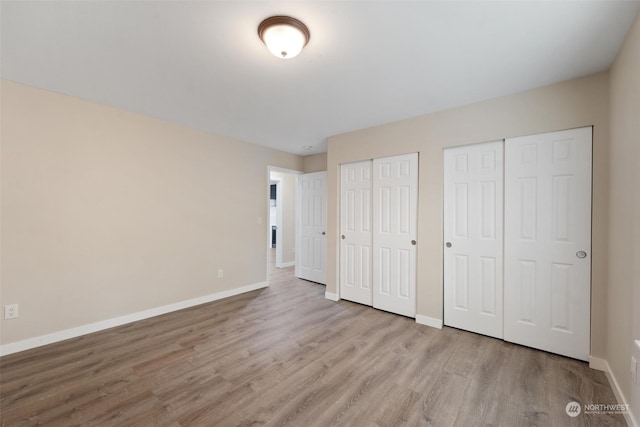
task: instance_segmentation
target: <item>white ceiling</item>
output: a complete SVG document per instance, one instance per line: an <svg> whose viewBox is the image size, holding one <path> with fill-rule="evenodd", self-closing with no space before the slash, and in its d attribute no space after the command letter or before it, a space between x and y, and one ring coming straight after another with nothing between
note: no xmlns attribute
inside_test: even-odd
<svg viewBox="0 0 640 427"><path fill-rule="evenodd" d="M326 151L326 137L350 131L487 99L605 70L610 66L640 6L640 1L409 1L297 1L293 2L249 1L73 1L1 1L1 77L218 134L302 155ZM257 26L264 18L277 14L288 14L304 21L311 31L311 41L297 58L283 61L271 55L257 36Z"/></svg>

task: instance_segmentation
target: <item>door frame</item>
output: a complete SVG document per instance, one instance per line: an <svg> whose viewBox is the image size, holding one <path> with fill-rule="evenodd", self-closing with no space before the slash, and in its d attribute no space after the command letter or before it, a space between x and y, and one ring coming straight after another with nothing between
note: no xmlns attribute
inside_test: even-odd
<svg viewBox="0 0 640 427"><path fill-rule="evenodd" d="M267 177L265 190L266 210L267 214L266 219L262 224L266 224L267 244L265 254L266 276L265 281L269 282L269 274L270 264L268 248L270 248L271 235L270 212L270 197L271 173L274 172L293 175L296 181L295 185L297 189L297 175L304 173L301 171L268 165L266 175ZM278 181L277 186L276 200L277 216L276 245L276 268L282 268L282 226L282 196L280 180L274 178L273 181ZM262 217L259 217L259 222L262 222ZM296 220L294 217L294 225ZM293 232L295 232L295 225Z"/></svg>

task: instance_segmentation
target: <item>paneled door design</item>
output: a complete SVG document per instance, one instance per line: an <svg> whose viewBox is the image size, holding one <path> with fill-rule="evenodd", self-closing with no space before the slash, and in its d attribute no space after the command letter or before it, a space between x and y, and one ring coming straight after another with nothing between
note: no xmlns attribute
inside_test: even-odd
<svg viewBox="0 0 640 427"><path fill-rule="evenodd" d="M373 160L373 299L373 307L415 318L416 310L416 266L418 154L411 154Z"/></svg>
<svg viewBox="0 0 640 427"><path fill-rule="evenodd" d="M444 319L446 325L498 338L503 337L503 140L448 149L444 151Z"/></svg>
<svg viewBox="0 0 640 427"><path fill-rule="evenodd" d="M340 228L341 232L340 249L340 295L342 299L372 306L372 222L371 218L372 166L372 160L361 162L341 165L341 201Z"/></svg>
<svg viewBox="0 0 640 427"><path fill-rule="evenodd" d="M296 277L326 285L326 171L307 174L298 175L298 215L298 227L296 247Z"/></svg>
<svg viewBox="0 0 640 427"><path fill-rule="evenodd" d="M504 335L505 340L587 361L589 355L590 299L592 127L551 133L510 139L505 144L505 277L504 306L505 312Z"/></svg>

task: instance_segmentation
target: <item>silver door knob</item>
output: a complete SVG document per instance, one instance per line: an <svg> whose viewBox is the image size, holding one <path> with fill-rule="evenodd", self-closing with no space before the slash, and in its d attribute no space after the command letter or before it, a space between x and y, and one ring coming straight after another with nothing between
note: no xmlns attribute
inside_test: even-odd
<svg viewBox="0 0 640 427"><path fill-rule="evenodd" d="M342 235L341 238L344 239L346 238L345 235Z"/></svg>
<svg viewBox="0 0 640 427"><path fill-rule="evenodd" d="M587 254L585 251L578 251L577 253L576 251L576 256L581 259L586 258Z"/></svg>
<svg viewBox="0 0 640 427"><path fill-rule="evenodd" d="M324 232L321 232L322 235L326 235L326 232L322 231Z"/></svg>
<svg viewBox="0 0 640 427"><path fill-rule="evenodd" d="M448 248L451 248L452 247L452 243L450 242L446 242L445 246Z"/></svg>
<svg viewBox="0 0 640 427"><path fill-rule="evenodd" d="M412 240L411 243L411 244L415 246L417 244L416 240Z"/></svg>

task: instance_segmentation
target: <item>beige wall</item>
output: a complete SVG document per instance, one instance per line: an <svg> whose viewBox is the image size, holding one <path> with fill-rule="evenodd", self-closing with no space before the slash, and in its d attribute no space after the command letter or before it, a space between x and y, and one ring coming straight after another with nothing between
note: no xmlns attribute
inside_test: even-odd
<svg viewBox="0 0 640 427"><path fill-rule="evenodd" d="M442 251L442 149L447 147L591 125L594 125L593 206L593 265L592 354L598 356L605 355L606 288L608 159L608 72L594 75L508 96L398 122L333 137L328 140L328 292L336 292L337 285L339 165L343 163L413 152L419 152L419 191L417 301L417 314L442 319L443 290Z"/></svg>
<svg viewBox="0 0 640 427"><path fill-rule="evenodd" d="M640 385L632 388L629 371L634 339L640 339L640 193L638 189L640 181L640 18L638 16L610 72L611 133L610 138L610 196L608 274L607 349L606 358L627 402L634 402L633 409L636 419L640 421Z"/></svg>
<svg viewBox="0 0 640 427"><path fill-rule="evenodd" d="M325 171L327 170L327 153L319 153L317 154L311 155L303 157L303 173L309 173Z"/></svg>
<svg viewBox="0 0 640 427"><path fill-rule="evenodd" d="M9 343L234 288L266 281L266 265L268 209L265 197L267 165L302 170L301 157L205 133L85 101L2 80L1 241L1 304L19 303L20 318L8 321L0 320L1 344ZM224 268L224 278L217 279L217 269Z"/></svg>
<svg viewBox="0 0 640 427"><path fill-rule="evenodd" d="M271 178L280 181L281 201L282 205L278 212L281 216L280 237L280 241L276 241L277 250L281 251L281 263L286 264L295 262L295 209L296 187L297 180L295 175L290 173L271 172Z"/></svg>

